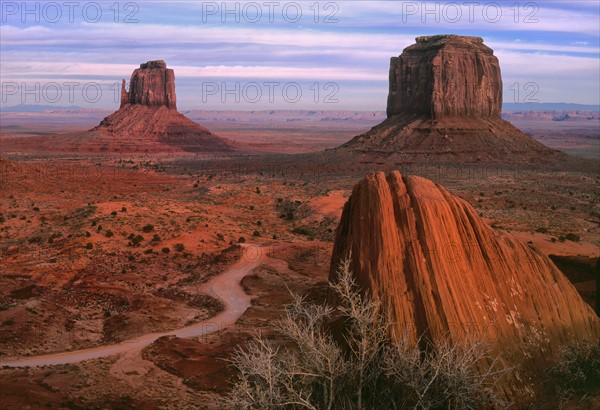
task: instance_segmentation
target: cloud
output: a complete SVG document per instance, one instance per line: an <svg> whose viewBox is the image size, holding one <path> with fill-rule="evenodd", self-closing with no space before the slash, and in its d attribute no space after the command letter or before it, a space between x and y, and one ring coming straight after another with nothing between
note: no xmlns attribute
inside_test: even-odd
<svg viewBox="0 0 600 410"><path fill-rule="evenodd" d="M241 65L231 66L220 65L216 66L192 66L170 65L175 71L177 78L217 78L262 79L266 80L293 79L316 80L320 79L333 80L346 80L377 81L386 75L373 70L341 67L310 68L306 67L274 66L245 66ZM26 71L29 76L37 76L41 78L51 79L55 76L75 78L84 72L86 77L95 78L113 76L119 78L129 74L134 67L124 64L92 64L70 63L57 64L52 62L30 62L26 64L9 62L3 66L3 79L16 78Z"/></svg>
<svg viewBox="0 0 600 410"><path fill-rule="evenodd" d="M573 5L586 2L512 2L472 1L404 1L400 2L384 1L369 1L368 10L359 2L337 2L340 7L341 22L355 26L376 24L380 26L390 27L399 26L412 29L419 27L431 31L442 29L446 32L454 32L467 29L482 32L504 32L509 31L575 33L598 36L598 7L592 8L574 9Z"/></svg>
<svg viewBox="0 0 600 410"><path fill-rule="evenodd" d="M163 4L150 2L140 5L139 24L123 24L111 22L44 25L28 25L4 24L0 26L0 40L2 47L1 81L69 81L111 81L128 76L138 64L149 59L164 59L176 71L177 79L204 79L279 81L305 80L346 82L350 88L353 82L367 82L375 90L386 81L390 57L398 55L420 35L443 32L482 36L500 59L506 82L538 82L546 90L553 90L548 99L597 102L600 87L597 74L599 70L598 7L579 7L567 2L537 2L538 9L524 10L525 2L520 2L518 20L515 24L513 2L501 2L503 17L496 23L491 23L479 15L471 23L467 17L456 23L449 23L442 18L439 24L432 23L429 15L427 24L422 24L423 7L434 8L433 2L404 2L370 1L367 8L363 2L335 2L339 7L337 24L313 24L308 13L302 24L221 24L218 18L208 24L201 24L200 4L188 2ZM402 13L408 4L418 5L418 12L404 19ZM522 20L533 10L538 23L525 24ZM305 10L314 3L301 3ZM440 2L441 11L450 2Z"/></svg>

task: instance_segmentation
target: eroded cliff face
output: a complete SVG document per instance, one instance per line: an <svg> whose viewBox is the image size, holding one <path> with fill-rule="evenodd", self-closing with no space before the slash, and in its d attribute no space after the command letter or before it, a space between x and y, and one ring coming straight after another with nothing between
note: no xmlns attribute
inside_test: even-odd
<svg viewBox="0 0 600 410"><path fill-rule="evenodd" d="M415 342L420 337L435 343L448 336L455 342L463 341L465 337L480 337L489 342L510 366L528 359L544 360L556 357L559 346L579 340L598 341L600 337L600 320L558 268L535 248L517 241L510 234L494 230L483 222L470 205L429 180L417 176L403 177L395 170L386 177L382 172L370 174L356 186L344 208L333 251L330 279L335 280L337 266L342 259L351 255L353 272L361 288L383 301L384 310L396 324L392 333L397 337L407 336Z"/></svg>
<svg viewBox="0 0 600 410"><path fill-rule="evenodd" d="M415 44L405 48L401 56L391 58L388 104L387 109L388 117L400 114L418 114L430 118L438 118L442 116L463 116L500 117L502 102L502 82L499 61L494 55L492 49L483 44L483 38L450 35L418 37Z"/></svg>
<svg viewBox="0 0 600 410"><path fill-rule="evenodd" d="M128 104L136 104L152 106L165 106L171 109L176 109L175 78L173 70L167 68L166 64L162 59L141 64L139 68L132 73L130 81L130 88L129 92L125 91L125 87L124 82L122 87L121 106Z"/></svg>

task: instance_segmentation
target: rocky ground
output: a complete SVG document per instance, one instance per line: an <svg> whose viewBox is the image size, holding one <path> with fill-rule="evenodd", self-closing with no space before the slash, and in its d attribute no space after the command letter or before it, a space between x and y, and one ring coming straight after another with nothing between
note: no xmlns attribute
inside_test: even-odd
<svg viewBox="0 0 600 410"><path fill-rule="evenodd" d="M323 301L334 236L341 209L355 183L372 165L350 169L315 167L309 156L277 161L290 167L274 169L264 157L241 157L202 161L192 156L108 156L91 158L14 155L1 160L0 197L0 254L2 266L0 277L0 351L4 358L76 349L114 342L150 332L176 328L205 319L221 309L220 302L198 293L199 286L234 262L236 242L261 244L269 254L266 262L242 283L253 299L253 305L233 328L207 336L188 339L163 338L140 352L69 365L40 368L0 370L0 403L6 408L218 408L216 400L232 377L224 358L255 331L269 332L289 298L289 289ZM594 263L600 255L600 211L598 202L600 179L591 172L570 171L478 170L405 167L403 173L422 173L471 203L487 222L539 247L546 254L560 255L568 261L575 257ZM596 299L589 274L569 267L566 271L590 304Z"/></svg>

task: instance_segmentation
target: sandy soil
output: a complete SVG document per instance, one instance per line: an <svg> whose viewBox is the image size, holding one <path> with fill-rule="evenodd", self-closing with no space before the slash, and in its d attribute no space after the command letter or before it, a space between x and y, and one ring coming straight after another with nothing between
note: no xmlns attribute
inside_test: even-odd
<svg viewBox="0 0 600 410"><path fill-rule="evenodd" d="M88 157L12 153L0 162L0 358L34 356L113 345L149 334L164 335L143 348L77 363L31 368L0 368L0 404L6 408L217 408L215 402L233 376L225 360L234 348L246 342L255 331L269 332L289 300L289 290L307 295L312 300L323 300L335 231L341 209L355 182L370 170L394 165L349 163L324 158L320 163L310 156L251 156L212 158L193 155L129 155ZM401 172L426 176L468 201L491 224L539 247L545 254L600 257L600 179L594 171L541 170L424 166L430 164L401 165ZM208 323L224 306L215 298L202 294L208 283L235 263L237 243L253 243L266 249L266 259L241 284L251 299L251 307L231 326L203 336L185 338L168 336L172 330ZM571 271L568 275L591 305L597 295L586 276ZM570 232L580 238L578 242L565 238Z"/></svg>

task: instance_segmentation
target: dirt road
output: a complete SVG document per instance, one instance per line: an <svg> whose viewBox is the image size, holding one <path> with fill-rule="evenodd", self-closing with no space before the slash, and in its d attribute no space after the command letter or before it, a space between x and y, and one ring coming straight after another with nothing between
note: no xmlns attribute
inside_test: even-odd
<svg viewBox="0 0 600 410"><path fill-rule="evenodd" d="M12 359L0 359L0 366L19 367L29 367L66 364L104 357L141 349L151 344L158 338L169 335L173 335L182 338L201 336L212 333L236 322L244 313L250 305L251 298L245 293L240 285L242 278L252 272L260 263L263 258L263 253L261 247L244 244L241 259L218 276L212 279L203 286L203 291L207 294L220 300L224 305L224 310L210 319L185 327L166 332L146 334L117 344L101 346L79 350Z"/></svg>

